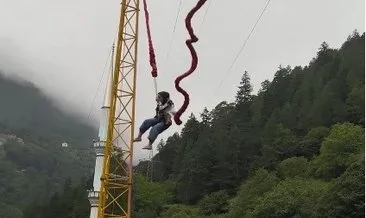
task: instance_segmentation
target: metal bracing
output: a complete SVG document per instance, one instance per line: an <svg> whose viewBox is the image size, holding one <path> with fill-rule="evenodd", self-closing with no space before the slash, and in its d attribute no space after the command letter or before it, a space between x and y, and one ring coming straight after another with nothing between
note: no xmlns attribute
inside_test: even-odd
<svg viewBox="0 0 366 218"><path fill-rule="evenodd" d="M101 188L99 197L98 218L117 217L125 217L130 218L132 210L132 167L133 147L135 112L137 52L138 25L139 7L139 0L122 0L121 5L120 19L113 77L111 84L110 107L108 129L107 136L101 181Z"/></svg>

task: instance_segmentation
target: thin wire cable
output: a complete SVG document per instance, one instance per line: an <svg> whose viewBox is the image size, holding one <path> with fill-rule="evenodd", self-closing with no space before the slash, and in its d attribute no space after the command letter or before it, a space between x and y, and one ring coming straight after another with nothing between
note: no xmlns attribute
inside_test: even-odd
<svg viewBox="0 0 366 218"><path fill-rule="evenodd" d="M174 36L174 35L176 28L178 19L182 6L182 0L180 0L179 3L177 12L174 25L173 28L172 34L171 35L169 44L165 60L165 64L167 62L171 48L172 43Z"/></svg>
<svg viewBox="0 0 366 218"><path fill-rule="evenodd" d="M178 9L175 21L173 29L173 34L175 32L178 19L181 9L182 5L182 0L179 1Z"/></svg>
<svg viewBox="0 0 366 218"><path fill-rule="evenodd" d="M107 72L106 68L108 63L112 57L111 58L111 54L113 50L113 45L110 49L109 54L108 52L108 57L106 61L103 69L102 74L99 81L96 92L95 92L93 100L90 106L89 115L88 113L88 118L89 120L93 109L94 103L95 105L96 98L98 93L103 79L106 72Z"/></svg>
<svg viewBox="0 0 366 218"><path fill-rule="evenodd" d="M95 91L93 102L91 103L89 112L88 117L87 119L89 120L92 113L93 107L94 106L97 95L98 91L99 93L100 86L104 77L106 71L106 67L110 59L110 57L112 61L114 57L111 57L111 52L112 54L114 47L115 49L115 43L118 33L118 27L117 29L114 35L115 35L113 40L112 45L108 54L108 57L105 63L105 65L102 72L101 78L100 78L98 86L96 92Z"/></svg>
<svg viewBox="0 0 366 218"><path fill-rule="evenodd" d="M268 7L269 4L271 0L268 0L264 8L263 8L261 13L256 22L252 28L249 34L245 40L239 51L231 65L229 69L222 80L221 81L218 87L216 88L215 93L217 92L219 88L221 88L222 85L225 79L226 79L234 65L247 43L249 39L253 32L254 32L255 28L261 19L264 13Z"/></svg>
<svg viewBox="0 0 366 218"><path fill-rule="evenodd" d="M208 2L208 6L207 6L204 14L203 19L201 23L199 29L198 34L199 36L202 29L202 27L206 18L208 12L210 7L211 3L213 0L209 0Z"/></svg>

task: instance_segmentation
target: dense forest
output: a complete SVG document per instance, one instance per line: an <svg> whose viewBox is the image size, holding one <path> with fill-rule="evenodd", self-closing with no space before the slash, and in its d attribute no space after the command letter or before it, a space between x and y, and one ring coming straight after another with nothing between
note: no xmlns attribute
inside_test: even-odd
<svg viewBox="0 0 366 218"><path fill-rule="evenodd" d="M0 74L0 218L23 218L22 211L35 202L42 204L48 201L52 194L63 189L64 183L68 179L72 182L79 182L82 176L91 177L95 154L92 148L92 139L97 133L96 129L87 125L81 120L72 115L65 114L55 106L51 99L30 83L13 79ZM68 147L61 147L62 142L68 143Z"/></svg>
<svg viewBox="0 0 366 218"><path fill-rule="evenodd" d="M365 191L364 184L364 148L365 98L364 94L365 60L365 33L361 35L355 31L339 49L330 48L326 42L322 43L316 55L307 66L285 67L280 66L272 81L264 81L259 92L253 95L249 72L245 72L239 84L235 102L222 102L210 111L205 108L199 116L192 115L186 122L182 132L173 135L159 145L159 153L153 157L154 165L153 182L146 179L146 161L135 167L134 188L134 218L167 218L204 217L209 218L266 217L365 217L364 198ZM88 217L89 206L85 191L90 187L90 177L86 177L74 184L68 180L64 183L62 191L54 194L46 205L31 204L24 211L26 218L66 217L79 218Z"/></svg>
<svg viewBox="0 0 366 218"><path fill-rule="evenodd" d="M140 199L150 207L137 208L136 217L233 217L364 217L364 144L365 100L364 96L365 58L365 33L361 36L355 31L339 49L332 49L324 42L320 47L315 58L306 67L279 67L272 81L264 81L258 95L253 95L249 73L244 73L237 92L235 102L221 102L211 111L204 109L199 118L191 115L180 135L175 134L159 145L159 152L154 158L154 181L159 184L169 181L173 183L172 195L164 201ZM144 174L145 166L140 166L140 172ZM136 185L136 193L143 187ZM137 200L136 207L141 204Z"/></svg>

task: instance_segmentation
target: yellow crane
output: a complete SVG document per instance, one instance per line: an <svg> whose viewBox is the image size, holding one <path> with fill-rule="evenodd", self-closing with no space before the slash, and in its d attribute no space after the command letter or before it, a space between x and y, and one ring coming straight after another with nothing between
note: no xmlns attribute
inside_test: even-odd
<svg viewBox="0 0 366 218"><path fill-rule="evenodd" d="M101 179L101 187L99 196L98 215L99 218L115 217L130 217L132 210L132 168L133 146L135 115L136 76L138 25L139 21L139 4L140 0L122 0L121 5L119 27L116 46L114 70L111 83L110 104L106 145Z"/></svg>
<svg viewBox="0 0 366 218"><path fill-rule="evenodd" d="M101 177L98 206L98 218L123 217L130 218L132 211L132 182L133 172L132 168L135 113L137 52L138 41L139 7L140 0L122 0L121 5L119 27L115 53L115 59L112 80L109 85L111 89L109 103L108 125L107 134L104 151L104 156ZM198 0L197 4L188 14L186 20L186 27L190 36L186 43L191 53L192 59L191 67L188 71L177 78L175 82L176 89L183 94L185 98L184 103L177 113L174 118L175 122L179 125L182 123L179 118L189 104L189 95L179 85L181 80L193 73L197 66L198 58L192 44L198 41L198 38L194 35L191 20L193 16L202 6L208 0ZM150 64L152 68L152 74L154 81L157 76L157 72L150 32L148 22L147 2L144 0L144 7L149 43ZM155 81L155 92L157 92L156 83Z"/></svg>

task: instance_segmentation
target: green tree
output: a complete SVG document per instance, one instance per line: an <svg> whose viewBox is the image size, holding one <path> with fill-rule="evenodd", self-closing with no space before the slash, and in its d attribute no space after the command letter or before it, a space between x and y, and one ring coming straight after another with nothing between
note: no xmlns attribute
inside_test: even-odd
<svg viewBox="0 0 366 218"><path fill-rule="evenodd" d="M201 217L197 208L193 208L192 206L183 205L179 204L174 204L176 205L168 205L166 210L161 214L161 218L185 218L189 217L190 218L199 218Z"/></svg>
<svg viewBox="0 0 366 218"><path fill-rule="evenodd" d="M326 194L329 189L329 184L323 181L316 180L310 179L305 180L301 178L294 178L282 181L271 191L264 194L265 195L260 196L255 206L253 211L249 211L246 215L246 217L316 217L316 212L314 209L321 200L322 197Z"/></svg>
<svg viewBox="0 0 366 218"><path fill-rule="evenodd" d="M257 165L270 169L272 169L281 161L285 159L290 157L295 156L299 153L299 150L296 136L288 129L284 128L282 124L275 124L275 121L269 120L266 125L264 132L264 136L262 140L263 146L261 151L262 155L257 161Z"/></svg>
<svg viewBox="0 0 366 218"><path fill-rule="evenodd" d="M349 123L343 124L337 124L333 126L328 137L327 136L321 146L320 155L314 160L315 170L315 174L320 177L326 179L330 179L339 177L353 162L358 153L364 149L364 141L365 137L363 128Z"/></svg>
<svg viewBox="0 0 366 218"><path fill-rule="evenodd" d="M240 189L237 195L233 200L230 205L230 210L228 216L230 217L245 217L247 213L253 210L258 202L259 197L266 193L270 191L278 184L279 180L274 173L270 173L264 169L260 169L255 172L251 178L247 181L241 185Z"/></svg>
<svg viewBox="0 0 366 218"><path fill-rule="evenodd" d="M310 158L314 156L319 154L320 150L321 143L326 136L328 136L329 132L329 128L323 127L317 127L312 129L304 136L300 142L301 152L301 154L305 156L306 157Z"/></svg>
<svg viewBox="0 0 366 218"><path fill-rule="evenodd" d="M150 182L143 176L135 173L134 178L135 182L134 191L134 214L138 215L142 217L157 217L162 210L164 204L168 204L171 203L173 197L171 184L168 183L162 184Z"/></svg>
<svg viewBox="0 0 366 218"><path fill-rule="evenodd" d="M247 103L252 101L252 96L251 94L253 90L253 88L250 81L250 77L248 72L246 70L241 79L240 85L236 95L236 104L239 105L244 104L242 103Z"/></svg>
<svg viewBox="0 0 366 218"><path fill-rule="evenodd" d="M351 91L349 93L347 97L346 104L346 109L348 114L347 119L351 122L357 124L364 124L365 122L365 91L364 84L361 84L363 85L353 87Z"/></svg>
<svg viewBox="0 0 366 218"><path fill-rule="evenodd" d="M309 163L306 158L302 157L292 157L282 161L277 167L277 171L280 177L284 179L289 178L299 177L306 178L309 174L309 167L310 167Z"/></svg>
<svg viewBox="0 0 366 218"><path fill-rule="evenodd" d="M331 189L322 200L320 205L318 205L318 213L320 217L365 217L365 186L364 182L365 174L365 168L364 153L359 155L359 159L354 163L338 178L334 181L334 185Z"/></svg>
<svg viewBox="0 0 366 218"><path fill-rule="evenodd" d="M221 190L223 191L214 192L208 195L206 195L203 199L202 198L198 204L199 208L201 214L205 216L215 214L220 214L224 213L228 211L228 204L229 196L226 192L226 191Z"/></svg>
<svg viewBox="0 0 366 218"><path fill-rule="evenodd" d="M15 207L8 205L4 203L0 202L0 217L5 218L23 218L23 214L22 211Z"/></svg>

